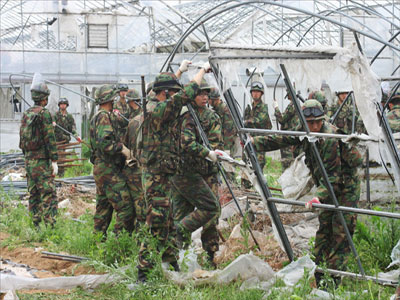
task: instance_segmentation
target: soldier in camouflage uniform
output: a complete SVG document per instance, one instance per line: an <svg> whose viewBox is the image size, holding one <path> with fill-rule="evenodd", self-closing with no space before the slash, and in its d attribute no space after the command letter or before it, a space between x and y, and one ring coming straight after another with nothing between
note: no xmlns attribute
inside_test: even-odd
<svg viewBox="0 0 400 300"><path fill-rule="evenodd" d="M76 127L73 115L67 112L67 108L69 105L68 99L64 98L60 98L58 103L59 109L56 113L54 117L54 122L61 127L73 134L75 138L79 141L81 140L76 131ZM60 128L56 126L55 129L56 142L65 141L67 144L71 140L71 136Z"/></svg>
<svg viewBox="0 0 400 300"><path fill-rule="evenodd" d="M327 104L327 100L324 93L321 91L313 91L309 93L308 98L309 99L314 99L318 100L321 104L323 108L325 116L326 115L327 115L329 108L329 107Z"/></svg>
<svg viewBox="0 0 400 300"><path fill-rule="evenodd" d="M352 132L353 107L352 101L354 101L352 94L351 98L347 100L346 104L343 106L336 119L334 125L340 129L346 134L351 134ZM328 111L328 117L332 117L340 107L344 100L347 96L349 92L347 91L340 91L336 93L339 100L331 106ZM358 111L356 106L356 111L355 120L354 127L355 125L354 131L365 132L365 129Z"/></svg>
<svg viewBox="0 0 400 300"><path fill-rule="evenodd" d="M274 100L273 104L275 112L275 116L280 125L280 129L283 130L293 131L297 127L299 123L299 119L296 112L293 102L291 100L290 95L286 94L288 95L284 98L288 97L290 101L285 110L283 114L279 111L278 101ZM288 168L295 157L299 154L298 151L294 151L295 147L291 146L281 149L281 156L282 160L281 162L284 169Z"/></svg>
<svg viewBox="0 0 400 300"><path fill-rule="evenodd" d="M53 224L57 213L57 199L54 178L57 174L58 169L57 164L58 159L54 129L52 125L52 118L50 112L44 107L47 105L50 92L45 83L34 84L31 89L31 95L34 102L34 106L25 111L22 118L20 130L20 141L19 146L22 150L25 157L25 164L29 197L29 210L32 215L34 225L37 226L42 219L47 223Z"/></svg>
<svg viewBox="0 0 400 300"><path fill-rule="evenodd" d="M151 252L163 253L162 260L171 264L175 270L179 269L177 262L177 252L175 246L172 213L170 207L170 177L175 173L178 160L176 146L174 141L172 125L178 117L183 106L187 101L194 100L201 80L205 72L203 68L188 85L182 89L175 74L165 72L158 75L155 80L152 89L156 96L148 101L146 109L147 111L140 129L138 148L140 162L143 167L143 177L145 197L147 208L146 224L156 241L156 249L150 249L150 240L144 239L139 252L138 280L142 282L147 281L148 273L154 266L154 256Z"/></svg>
<svg viewBox="0 0 400 300"><path fill-rule="evenodd" d="M319 139L316 144L330 182L334 190L337 199L340 206L357 207L360 195L360 181L357 175L357 168L361 166L362 159L360 154L354 145L344 143L338 139L329 138L325 139ZM344 269L347 263L350 247L346 237L344 229L336 212L324 210L319 215L319 221L320 225L316 235L314 252L316 265L326 261L329 268L336 269ZM314 181L317 186L316 197L307 203L307 207L311 207L312 203L319 202L326 204L334 204L324 183L322 174L319 169L316 159L313 155L311 145L308 139L288 136L271 136L269 137L255 137L253 140L256 150L269 151L278 149L287 145L301 145L306 153L306 164L311 171ZM329 133L343 133L332 125L325 121L325 117L322 106L317 100L309 99L304 104L302 109L308 125L312 132ZM357 215L347 213L343 213L348 228L352 237L354 232ZM322 277L320 273L315 274L318 285Z"/></svg>
<svg viewBox="0 0 400 300"><path fill-rule="evenodd" d="M262 102L262 97L264 93L264 88L262 83L256 81L252 83L250 91L253 101L251 107L247 106L245 110L244 120L244 124L246 128L267 129L272 129L272 124L269 116L268 109L268 105ZM257 152L257 158L262 171L265 165L265 152ZM248 180L242 179L242 183L246 188L250 188L251 184Z"/></svg>
<svg viewBox="0 0 400 300"><path fill-rule="evenodd" d="M132 110L130 106L127 102L126 96L128 92L129 88L127 84L121 83L117 85L116 89L119 94L119 100L114 103L113 108L113 113L111 117L120 142L124 138L129 121L129 116L132 112L130 111Z"/></svg>
<svg viewBox="0 0 400 300"><path fill-rule="evenodd" d="M190 245L190 234L202 226L201 239L204 249L207 253L210 264L215 268L214 259L214 254L219 248L219 237L217 229L218 219L221 211L219 202L218 191L218 170L215 164L217 159L216 152L204 147L203 143L191 114L187 111L180 116L176 126L177 130L176 136L178 147L180 150L180 161L178 170L171 180L173 184L172 191L172 203L174 220L177 232L177 241L178 247L182 248L183 244ZM223 144L221 133L221 124L219 116L214 112L206 107L210 90L208 83L204 79L201 83L199 93L196 97L193 107L206 134L210 143L211 149L219 149Z"/></svg>
<svg viewBox="0 0 400 300"><path fill-rule="evenodd" d="M229 150L232 155L233 149L236 138L238 134L228 107L226 103L221 100L219 91L215 88L211 88L209 95L209 103L220 118L222 127L222 133L224 145L224 150Z"/></svg>
<svg viewBox="0 0 400 300"><path fill-rule="evenodd" d="M131 109L131 113L129 116L130 121L128 125L126 133L123 142L130 150L133 158L124 167L122 171L123 175L127 178L127 184L130 190L130 193L133 200L136 214L136 223L135 227L137 231L145 222L146 216L146 204L144 198L142 183L142 169L136 158L134 158L136 151L136 145L139 126L140 128L141 117L143 119L142 110L138 103L141 99L138 92L134 89L130 89L127 94L126 98Z"/></svg>
<svg viewBox="0 0 400 300"><path fill-rule="evenodd" d="M393 133L400 132L400 89L398 89L395 94L391 99L390 103L388 104L390 109L390 113L387 113L387 117L388 121Z"/></svg>
<svg viewBox="0 0 400 300"><path fill-rule="evenodd" d="M104 85L96 91L96 102L99 106L99 110L90 122L91 162L94 164L93 173L96 185L96 210L94 218L94 227L95 231L103 233L103 237L106 237L107 230L112 218L113 209L116 213L116 221L114 231L117 234L124 229L129 232L133 231L135 214L133 206L133 202L130 196L125 177L120 173L125 163L125 158L130 158L130 152L118 139L111 120L111 113L115 93L111 85Z"/></svg>

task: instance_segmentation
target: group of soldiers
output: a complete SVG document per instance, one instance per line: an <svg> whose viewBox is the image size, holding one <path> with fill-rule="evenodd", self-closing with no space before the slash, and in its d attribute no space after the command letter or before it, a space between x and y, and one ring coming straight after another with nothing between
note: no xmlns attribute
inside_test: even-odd
<svg viewBox="0 0 400 300"><path fill-rule="evenodd" d="M185 85L180 84L181 75L187 71L191 62L184 60L176 73L164 72L157 75L146 94L141 97L136 89L131 89L125 84L100 86L94 97L99 110L90 121L90 144L94 178L96 183L96 210L94 218L94 228L105 240L114 210L116 219L114 231L117 236L123 230L142 234L138 262L138 281L146 282L156 263L156 253L175 270L179 272L178 251L190 244L191 233L202 226L201 241L211 267L215 267L214 256L218 248L219 237L217 227L221 210L218 193L219 178L216 163L221 150L231 150L238 134L226 103L221 98L217 89L209 85L202 76L211 70L209 63L205 63L191 81ZM46 107L50 91L44 83L30 89L35 106L26 111L22 120L20 146L25 155L29 194L29 209L36 225L42 220L52 224L58 209L53 178L57 171L57 150L52 117ZM360 182L356 171L362 162L361 156L354 144L334 139L319 139L316 144L331 185L340 205L356 207L360 196ZM328 108L323 91L313 91L301 106L310 131L324 133L350 133L363 130L360 116L353 118L353 107L350 101L341 105L349 92L337 92L341 109L338 114L336 107ZM290 161L295 153L305 152L307 165L317 186L316 197L305 204L310 207L315 203L334 204L312 151L310 140L289 136L254 136L250 138L255 147L261 168L265 166L265 152L280 149L291 149L284 154ZM320 226L316 235L314 252L317 263L326 262L329 268L344 269L350 250L343 227L336 213L324 210L319 216ZM264 85L260 82L252 82L251 87L252 104L246 108L244 118L245 128L272 129L267 104L263 103ZM282 114L275 99L274 102L275 115L283 130L303 130L295 111L292 101ZM391 103L388 118L394 132L399 129L400 95L398 91ZM54 121L61 124L60 119L71 120L65 110L69 103L60 98L59 109ZM192 107L209 141L209 147L204 144L198 127L192 115L188 110L188 106ZM351 235L355 230L356 214L343 214ZM40 135L40 141L29 140L29 125L39 120L36 133ZM63 123L62 127L80 139L76 134L75 124L70 125ZM335 118L335 126L328 121L330 116ZM316 279L319 285L322 277L317 274ZM148 103L142 107L144 97ZM64 136L65 130L58 133ZM70 141L66 136L62 140Z"/></svg>

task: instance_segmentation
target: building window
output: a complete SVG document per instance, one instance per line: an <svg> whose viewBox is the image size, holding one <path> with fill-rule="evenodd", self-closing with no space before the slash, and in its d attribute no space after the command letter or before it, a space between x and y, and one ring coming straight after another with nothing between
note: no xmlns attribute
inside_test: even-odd
<svg viewBox="0 0 400 300"><path fill-rule="evenodd" d="M87 36L88 40L88 48L108 48L108 24L88 24L88 32Z"/></svg>

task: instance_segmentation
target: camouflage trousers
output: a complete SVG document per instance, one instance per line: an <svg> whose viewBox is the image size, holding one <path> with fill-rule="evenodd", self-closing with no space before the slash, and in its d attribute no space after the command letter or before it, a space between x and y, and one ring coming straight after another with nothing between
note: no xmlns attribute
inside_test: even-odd
<svg viewBox="0 0 400 300"><path fill-rule="evenodd" d="M218 251L219 245L219 237L217 229L218 221L221 211L218 194L218 181L217 174L203 176L198 173L189 173L182 175L174 175L171 180L172 184L172 203L175 226L182 225L187 231L191 233L203 226L201 237L204 250L214 252ZM191 241L185 241L189 244Z"/></svg>
<svg viewBox="0 0 400 300"><path fill-rule="evenodd" d="M136 215L136 228L138 228L145 223L147 210L146 203L144 197L142 182L142 169L137 166L130 167L126 166L122 169L122 173L126 178L127 185L131 196L133 201L134 208Z"/></svg>
<svg viewBox="0 0 400 300"><path fill-rule="evenodd" d="M57 214L57 202L56 189L52 172L51 161L48 159L26 159L25 164L27 179L27 184L29 195L29 210L32 215L34 224L37 225L42 219L47 223L54 224L54 218Z"/></svg>
<svg viewBox="0 0 400 300"><path fill-rule="evenodd" d="M316 234L314 252L316 265L326 261L329 269L330 268L338 270L342 269L343 270L348 260L348 255L351 251L349 243L347 240L344 228L337 213L332 211L323 210L319 215L319 228ZM360 196L360 180L352 180L353 184L339 185L334 191L340 206L357 207ZM343 213L343 215L351 236L353 236L356 224L357 214ZM328 201L332 203L324 203L327 204L333 204L333 201Z"/></svg>
<svg viewBox="0 0 400 300"><path fill-rule="evenodd" d="M154 253L162 254L162 262L173 262L177 261L178 251L176 247L175 235L175 229L173 225L172 212L170 205L170 190L171 186L170 181L170 174L152 174L144 170L143 173L143 186L146 204L147 206L146 225L151 233L145 236L140 248L138 260L138 269L146 272L153 268L156 262L155 260Z"/></svg>
<svg viewBox="0 0 400 300"><path fill-rule="evenodd" d="M95 161L93 173L96 185L96 209L94 217L94 229L106 235L107 230L111 221L114 209L116 213L116 220L114 228L114 232L117 234L123 229L131 233L134 227L135 213L132 199L126 182L126 178L121 174L121 171L114 166L108 163Z"/></svg>
<svg viewBox="0 0 400 300"><path fill-rule="evenodd" d="M288 148L284 148L280 149L281 156L281 160L282 168L285 169L289 167L291 163L294 159L293 154L293 147L286 147Z"/></svg>

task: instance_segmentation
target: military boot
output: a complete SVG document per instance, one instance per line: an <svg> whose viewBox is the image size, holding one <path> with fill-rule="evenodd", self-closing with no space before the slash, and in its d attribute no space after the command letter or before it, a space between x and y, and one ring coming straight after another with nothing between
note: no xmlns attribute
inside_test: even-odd
<svg viewBox="0 0 400 300"><path fill-rule="evenodd" d="M176 261L172 261L174 262L170 262L170 265L173 267L174 271L179 272L180 272L180 268L178 262Z"/></svg>
<svg viewBox="0 0 400 300"><path fill-rule="evenodd" d="M214 261L215 253L216 252L211 251L207 251L207 261L212 269L216 269L217 267Z"/></svg>
<svg viewBox="0 0 400 300"><path fill-rule="evenodd" d="M147 276L146 272L143 270L139 269L138 272L137 284L138 283L146 283L148 279Z"/></svg>

